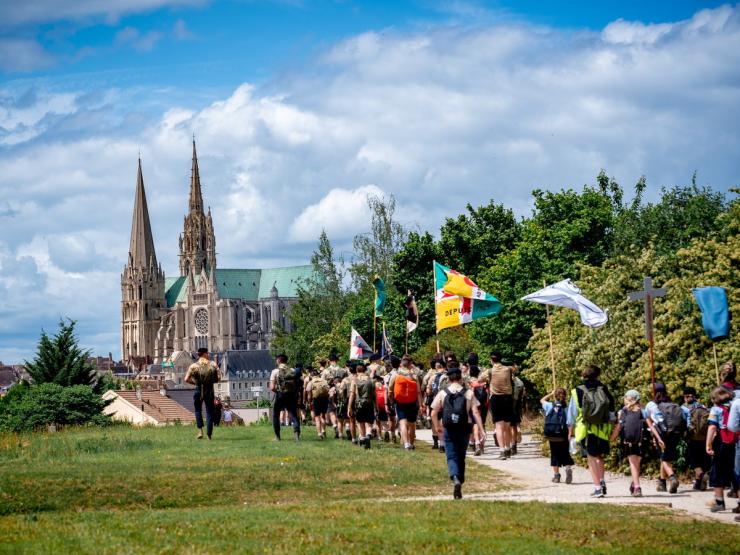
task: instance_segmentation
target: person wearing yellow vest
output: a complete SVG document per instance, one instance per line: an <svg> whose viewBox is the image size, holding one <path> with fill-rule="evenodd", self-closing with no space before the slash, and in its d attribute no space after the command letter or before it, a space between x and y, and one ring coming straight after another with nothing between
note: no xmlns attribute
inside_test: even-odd
<svg viewBox="0 0 740 555"><path fill-rule="evenodd" d="M589 469L595 487L591 497L603 497L608 493L605 481L604 456L609 453L610 445L609 441L611 433L615 407L614 399L604 384L598 380L601 370L598 366L590 365L583 371L583 383L572 390L567 416L568 433L569 441L573 436L581 446L582 450L586 451Z"/></svg>

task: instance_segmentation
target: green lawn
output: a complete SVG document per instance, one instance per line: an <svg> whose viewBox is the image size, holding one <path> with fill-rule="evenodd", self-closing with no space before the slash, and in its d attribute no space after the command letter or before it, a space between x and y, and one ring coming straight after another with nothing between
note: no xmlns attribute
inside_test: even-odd
<svg viewBox="0 0 740 555"><path fill-rule="evenodd" d="M368 452L338 440L317 441L308 429L299 445L291 439L273 443L268 427L217 429L214 441L195 441L193 427L138 430L118 427L105 430L78 430L48 435L0 436L0 553L216 553L220 552L317 553L437 552L474 553L509 550L515 552L569 552L584 547L603 552L734 552L740 544L740 532L737 526L687 520L653 508L600 506L596 515L593 506L438 501L410 502L391 498L450 493L443 456L425 447L409 453L385 444ZM504 488L505 479L482 466L472 464L466 493Z"/></svg>

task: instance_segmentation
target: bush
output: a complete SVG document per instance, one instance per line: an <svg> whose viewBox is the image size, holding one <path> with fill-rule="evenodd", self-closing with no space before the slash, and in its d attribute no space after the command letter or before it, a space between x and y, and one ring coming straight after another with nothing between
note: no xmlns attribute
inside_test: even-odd
<svg viewBox="0 0 740 555"><path fill-rule="evenodd" d="M61 426L68 425L81 425L90 423L96 425L107 425L112 420L101 412L107 404L90 386L78 385L67 387L52 383L45 383L35 386L21 384L14 386L0 402L0 431L22 432L36 430L52 424Z"/></svg>

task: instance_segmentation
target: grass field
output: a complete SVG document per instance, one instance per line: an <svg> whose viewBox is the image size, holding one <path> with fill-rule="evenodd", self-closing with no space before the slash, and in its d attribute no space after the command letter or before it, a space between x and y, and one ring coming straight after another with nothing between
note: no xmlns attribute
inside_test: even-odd
<svg viewBox="0 0 740 555"><path fill-rule="evenodd" d="M732 553L740 543L740 530L735 526L688 520L654 508L600 506L596 515L593 506L496 503L480 501L403 501L405 497L450 494L443 456L425 447L409 453L385 444L368 452L338 440L317 441L308 429L299 445L291 439L273 443L269 427L217 429L212 442L194 440L194 428L134 429L122 427L70 431L48 435L0 436L0 553L208 553L231 552L302 553L395 553L570 552L585 547L601 552ZM489 491L505 487L505 478L481 466L472 464L465 493Z"/></svg>

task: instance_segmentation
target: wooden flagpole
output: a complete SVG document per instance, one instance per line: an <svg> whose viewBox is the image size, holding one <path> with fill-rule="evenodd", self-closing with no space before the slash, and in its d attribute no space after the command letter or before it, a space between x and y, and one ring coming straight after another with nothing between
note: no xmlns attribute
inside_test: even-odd
<svg viewBox="0 0 740 555"><path fill-rule="evenodd" d="M377 319L375 313L375 306L373 309L373 352L377 352L376 343L376 335Z"/></svg>
<svg viewBox="0 0 740 555"><path fill-rule="evenodd" d="M715 366L717 383L719 386L720 384L719 367L718 362L716 346L716 344L713 340L712 344L713 348L713 354Z"/></svg>
<svg viewBox="0 0 740 555"><path fill-rule="evenodd" d="M555 365L554 350L552 331L552 326L549 305L546 304L546 310L548 326L550 360L552 376L553 387L553 391L557 386ZM546 280L543 280L543 287L547 287Z"/></svg>
<svg viewBox="0 0 740 555"><path fill-rule="evenodd" d="M433 261L433 289L432 287L433 292L433 296L435 311L435 332L436 348L436 352L439 353L440 351L439 334L438 336L436 317L436 269L435 264L436 266L436 261Z"/></svg>

